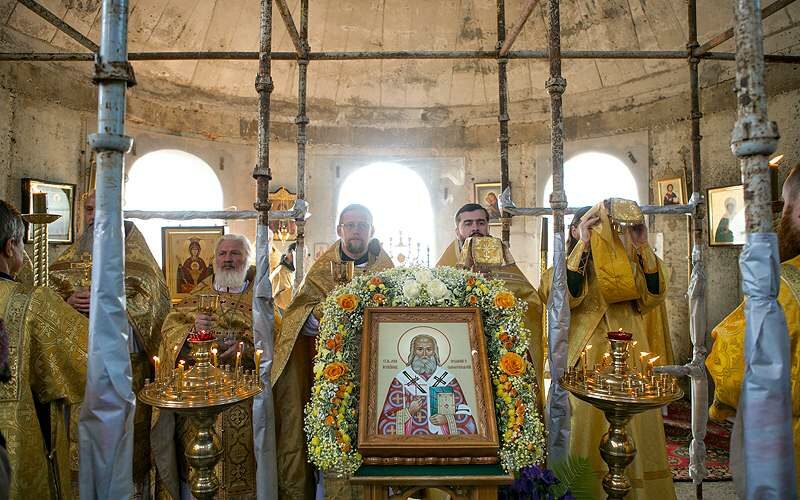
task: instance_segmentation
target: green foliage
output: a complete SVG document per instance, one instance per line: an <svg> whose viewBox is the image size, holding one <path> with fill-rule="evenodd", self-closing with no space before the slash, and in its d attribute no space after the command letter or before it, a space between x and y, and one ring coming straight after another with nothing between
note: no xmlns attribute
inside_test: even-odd
<svg viewBox="0 0 800 500"><path fill-rule="evenodd" d="M592 500L593 496L592 491L593 483L596 479L591 470L590 464L588 459L584 457L570 455L565 461L552 464L551 469L560 482L553 487L553 492L556 497L561 497L568 489L576 500Z"/></svg>

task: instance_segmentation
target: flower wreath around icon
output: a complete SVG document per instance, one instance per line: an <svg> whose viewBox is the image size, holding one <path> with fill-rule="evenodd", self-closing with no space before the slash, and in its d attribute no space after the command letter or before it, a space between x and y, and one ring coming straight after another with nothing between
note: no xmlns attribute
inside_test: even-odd
<svg viewBox="0 0 800 500"><path fill-rule="evenodd" d="M516 298L499 280L488 280L473 272L449 267L433 268L412 267L392 269L372 275L357 276L349 283L333 290L324 303L313 368L314 378L311 398L305 409L305 427L310 461L322 470L344 475L352 474L363 463L356 447L358 421L359 373L364 307L478 307L482 315L500 440L499 461L507 472L518 472L521 468L543 462L545 446L545 430L537 408L535 374L526 354L530 332L523 325L523 316L528 304Z"/></svg>

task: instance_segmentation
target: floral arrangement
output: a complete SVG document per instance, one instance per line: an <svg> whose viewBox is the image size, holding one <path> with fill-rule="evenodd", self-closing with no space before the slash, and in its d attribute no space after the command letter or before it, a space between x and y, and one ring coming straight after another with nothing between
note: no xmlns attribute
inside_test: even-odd
<svg viewBox="0 0 800 500"><path fill-rule="evenodd" d="M561 482L557 476L549 469L533 465L535 466L526 467L521 470L519 476L510 487L501 488L499 496L500 500L576 500L574 496L568 488L563 494L559 490L564 488L558 488Z"/></svg>
<svg viewBox="0 0 800 500"><path fill-rule="evenodd" d="M349 283L333 290L324 303L313 370L315 378L311 398L306 407L305 426L310 460L322 470L351 475L361 464L362 458L356 448L359 368L364 308L381 306L394 307L477 307L481 310L486 338L490 372L493 384L500 442L499 459L505 470L513 472L542 461L545 447L544 428L537 410L534 368L527 360L527 349L530 332L523 326L523 317L527 304L516 298L500 280L488 280L473 272L447 267L432 269L414 267L392 269L373 275L357 276Z"/></svg>

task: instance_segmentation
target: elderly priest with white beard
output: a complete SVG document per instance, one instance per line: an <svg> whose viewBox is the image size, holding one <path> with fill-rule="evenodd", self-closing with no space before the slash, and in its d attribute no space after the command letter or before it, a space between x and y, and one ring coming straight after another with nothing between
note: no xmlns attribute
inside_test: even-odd
<svg viewBox="0 0 800 500"><path fill-rule="evenodd" d="M244 235L227 234L216 240L212 275L199 283L185 299L176 305L164 321L160 353L161 369L165 372L173 369L181 359L192 365L185 339L190 330L211 330L216 334L219 347L219 365L234 364L237 350L242 348L242 365L245 370L254 369L252 321L252 303L255 266L248 266L252 246ZM222 413L221 434L223 452L221 482L218 499L255 498L256 489L252 426L252 402L248 401L238 404ZM153 430L152 446L159 475L159 496L178 500L189 492L188 476L189 470L184 458L184 451L192 434L189 421L181 416L175 417L172 412L162 411ZM203 297L216 310L212 313L200 312L200 296L211 296L217 299Z"/></svg>

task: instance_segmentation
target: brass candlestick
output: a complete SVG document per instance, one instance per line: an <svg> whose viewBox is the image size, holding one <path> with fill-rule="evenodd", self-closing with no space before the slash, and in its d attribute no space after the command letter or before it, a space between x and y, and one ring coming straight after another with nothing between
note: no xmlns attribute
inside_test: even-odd
<svg viewBox="0 0 800 500"><path fill-rule="evenodd" d="M22 215L23 219L27 222L32 225L33 245L33 254L32 258L33 272L33 284L36 286L49 286L48 238L48 225L61 217L59 214L47 214L47 206L46 193L32 193L32 213Z"/></svg>
<svg viewBox="0 0 800 500"><path fill-rule="evenodd" d="M210 334L190 334L188 342L195 365L184 371L183 361L177 368L170 371L156 369L156 379L151 384L148 379L138 396L143 403L160 408L171 409L189 418L195 425L197 432L185 451L186 460L192 468L191 483L192 493L198 500L212 500L218 491L220 482L213 469L222 455L220 440L215 431L214 424L218 414L235 404L250 398L261 392L262 385L257 372L238 369L232 372L229 365L222 370L211 363L211 347L214 341ZM260 351L255 354L260 358Z"/></svg>
<svg viewBox="0 0 800 500"><path fill-rule="evenodd" d="M629 332L609 332L608 337L611 344L610 354L606 355L600 365L590 371L586 365L586 355L581 355L581 370L574 366L558 381L562 386L578 398L591 404L603 412L610 425L609 430L601 439L599 448L602 459L610 469L602 481L608 499L623 500L631 488L631 483L625 475L625 469L633 460L636 454L635 444L626 431L626 426L632 417L639 413L666 405L682 397L683 393L672 375L654 373L653 364L658 358L649 358L649 363L637 370L628 366L630 351L634 343Z"/></svg>

